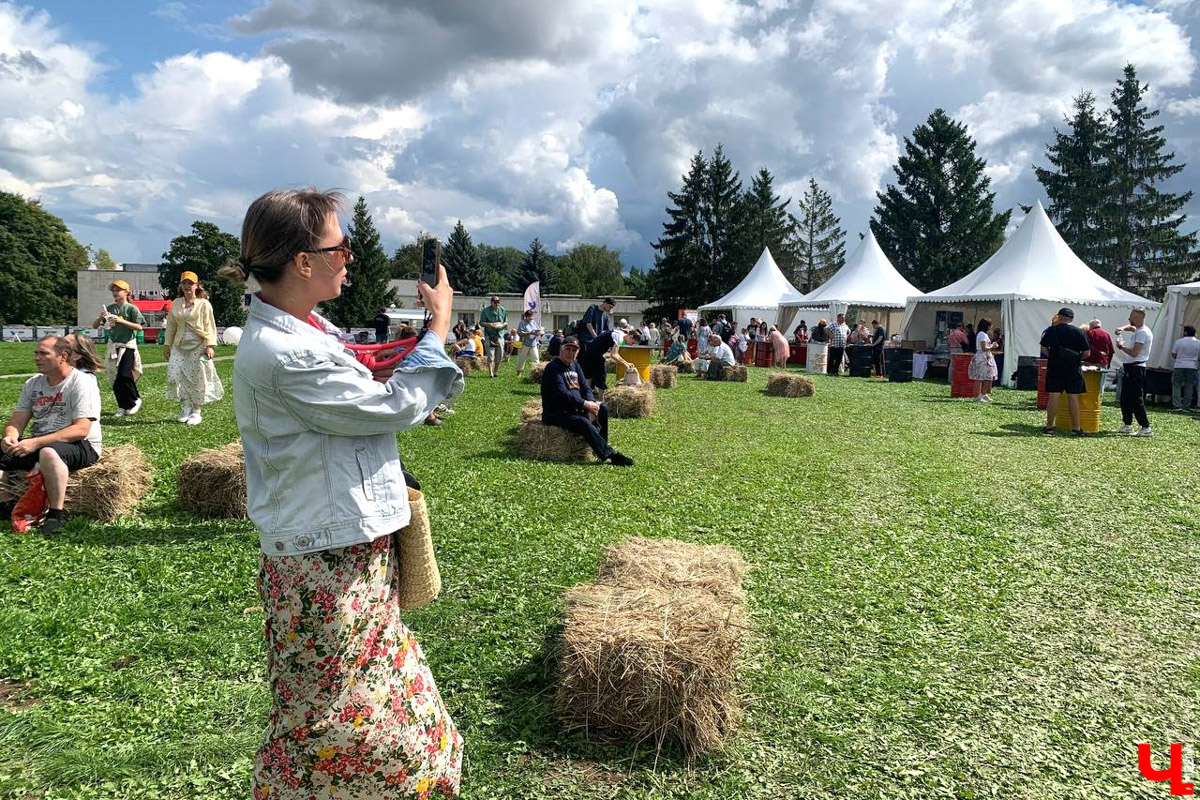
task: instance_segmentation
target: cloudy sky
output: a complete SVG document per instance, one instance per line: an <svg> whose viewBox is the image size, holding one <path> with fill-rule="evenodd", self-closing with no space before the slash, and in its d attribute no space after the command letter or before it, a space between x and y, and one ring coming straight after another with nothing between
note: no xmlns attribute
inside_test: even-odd
<svg viewBox="0 0 1200 800"><path fill-rule="evenodd" d="M536 236L557 252L586 241L621 249L628 265L649 266L668 191L677 189L692 154L722 144L745 179L766 165L783 195L797 197L811 176L831 191L847 232L862 232L907 135L939 105L968 125L990 167L1000 209L1043 197L1031 169L1078 91L1092 89L1104 103L1125 62L1136 63L1173 146L1186 161L1200 137L1200 97L1192 35L1200 26L1200 0L649 0L635 4L609 0L66 0L29 5L0 1L0 188L39 198L84 242L108 249L117 261L157 261L171 239L200 217L237 234L247 203L267 188L313 184L365 195L389 250L425 229L443 237L460 218L478 242L524 247ZM1195 157L1174 188L1195 188L1200 160ZM1200 200L1189 209L1196 223L1200 227Z"/></svg>

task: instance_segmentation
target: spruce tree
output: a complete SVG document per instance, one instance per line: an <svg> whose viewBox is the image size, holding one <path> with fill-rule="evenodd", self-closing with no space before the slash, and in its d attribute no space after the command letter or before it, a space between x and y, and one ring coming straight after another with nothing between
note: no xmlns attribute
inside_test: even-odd
<svg viewBox="0 0 1200 800"><path fill-rule="evenodd" d="M798 202L799 217L794 219L794 232L791 247L795 253L794 268L785 272L795 287L804 294L811 292L827 280L845 264L845 234L840 225L840 218L832 211L833 197L820 186L814 177L810 179L808 187Z"/></svg>
<svg viewBox="0 0 1200 800"><path fill-rule="evenodd" d="M975 155L975 143L962 124L951 119L942 109L937 109L905 139L905 152L894 169L898 185L889 185L885 192L877 193L876 217L870 223L879 243L899 272L922 291L938 289L975 269L1001 246L1011 211L994 214L994 193L987 191L991 181L984 173L986 162Z"/></svg>
<svg viewBox="0 0 1200 800"><path fill-rule="evenodd" d="M523 292L530 284L541 281L540 290L544 293L551 291L554 285L554 268L553 259L540 242L540 238L535 238L531 243L520 264L517 291Z"/></svg>
<svg viewBox="0 0 1200 800"><path fill-rule="evenodd" d="M765 248L769 248L777 264L786 275L791 274L795 269L794 244L796 236L796 221L786 210L792 199L783 200L773 192L773 175L765 168L761 168L753 178L751 186L742 196L739 266L748 272Z"/></svg>
<svg viewBox="0 0 1200 800"><path fill-rule="evenodd" d="M1181 233L1186 217L1181 211L1194 195L1191 191L1177 194L1164 191L1161 184L1184 169L1184 163L1175 163L1175 152L1164 152L1166 141L1162 134L1163 126L1150 124L1160 112L1146 108L1144 97L1149 87L1139 82L1134 65L1129 64L1111 94L1112 106L1109 111L1110 131L1105 152L1111 172L1108 196L1102 220L1112 235L1102 266L1115 283L1134 292L1160 297L1168 284L1192 278L1195 268L1196 233Z"/></svg>
<svg viewBox="0 0 1200 800"><path fill-rule="evenodd" d="M743 223L742 186L739 174L724 153L723 145L718 144L707 166L702 206L705 223L705 236L708 252L708 264L701 281L702 290L701 302L712 302L732 290L750 270L754 262L745 263L737 246Z"/></svg>
<svg viewBox="0 0 1200 800"><path fill-rule="evenodd" d="M1107 272L1106 247L1110 234L1102 216L1110 176L1105 154L1108 133L1103 117L1096 111L1094 94L1085 92L1073 98L1074 115L1063 120L1069 126L1068 133L1054 131L1054 141L1046 147L1046 157L1053 169L1034 167L1038 180L1046 191L1049 202L1047 212L1065 241L1082 260L1103 274Z"/></svg>
<svg viewBox="0 0 1200 800"><path fill-rule="evenodd" d="M354 207L352 220L348 231L355 259L347 265L348 283L342 287L341 295L323 304L323 308L331 322L344 328L369 326L380 309L393 305L397 299L395 290L389 286L393 271L393 266L382 246L379 233L375 227L364 197L360 196Z"/></svg>
<svg viewBox="0 0 1200 800"><path fill-rule="evenodd" d="M469 235L459 219L443 249L443 262L446 267L451 286L466 295L477 296L484 295L487 291L484 265L480 256Z"/></svg>
<svg viewBox="0 0 1200 800"><path fill-rule="evenodd" d="M654 265L647 277L647 293L659 304L654 307L671 316L680 308L693 308L711 298L703 298L703 287L697 284L708 260L703 200L708 164L701 151L694 156L679 192L667 192L671 205L666 208L668 220L663 223L663 234L653 245L657 252Z"/></svg>

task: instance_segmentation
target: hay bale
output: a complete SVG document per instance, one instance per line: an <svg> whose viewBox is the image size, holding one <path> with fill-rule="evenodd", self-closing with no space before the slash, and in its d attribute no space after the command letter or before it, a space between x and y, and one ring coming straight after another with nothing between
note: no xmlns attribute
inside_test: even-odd
<svg viewBox="0 0 1200 800"><path fill-rule="evenodd" d="M656 408L656 396L652 386L647 384L643 386L617 386L607 390L604 394L604 403L608 406L609 416L617 418L642 418L650 416Z"/></svg>
<svg viewBox="0 0 1200 800"><path fill-rule="evenodd" d="M658 748L669 742L677 744L690 756L716 751L740 720L737 698L737 658L745 635L744 608L721 603L704 591L654 588L628 589L602 584L579 586L568 593L555 702L558 717L567 731L582 730L601 739L638 743L651 742Z"/></svg>
<svg viewBox="0 0 1200 800"><path fill-rule="evenodd" d="M731 605L743 605L745 599L740 585L746 564L736 549L723 545L697 545L673 539L653 539L641 537L628 537L607 549L598 574L598 582L626 588L651 587L702 591L710 594L716 599Z"/></svg>
<svg viewBox="0 0 1200 800"><path fill-rule="evenodd" d="M244 459L241 442L236 441L220 448L203 450L189 457L180 465L178 473L178 506L201 516L239 519L247 517L246 504L247 500Z"/></svg>
<svg viewBox="0 0 1200 800"><path fill-rule="evenodd" d="M540 419L523 421L518 427L517 434L519 449L524 457L539 460L562 462L591 463L599 460L583 438L560 427L543 425Z"/></svg>
<svg viewBox="0 0 1200 800"><path fill-rule="evenodd" d="M135 444L102 448L102 455L96 464L70 474L68 481L64 508L67 513L107 521L131 514L139 503L152 489L153 469L141 450ZM0 501L15 500L23 495L28 485L26 472L7 472L0 486Z"/></svg>
<svg viewBox="0 0 1200 800"><path fill-rule="evenodd" d="M652 367L650 371L650 383L657 388L675 388L677 385L677 377L679 370L676 366L659 364Z"/></svg>
<svg viewBox="0 0 1200 800"><path fill-rule="evenodd" d="M787 373L772 373L768 375L766 391L769 395L787 397L811 397L814 393L814 385L812 379L806 376Z"/></svg>
<svg viewBox="0 0 1200 800"><path fill-rule="evenodd" d="M730 367L724 367L721 372L721 380L735 382L747 382L748 378L748 371L746 366L742 365L737 365Z"/></svg>
<svg viewBox="0 0 1200 800"><path fill-rule="evenodd" d="M539 362L534 364L530 365L526 380L530 383L541 385L544 371L549 362Z"/></svg>
<svg viewBox="0 0 1200 800"><path fill-rule="evenodd" d="M678 372L682 374L695 374L695 365L694 361L679 361L673 366L676 366Z"/></svg>
<svg viewBox="0 0 1200 800"><path fill-rule="evenodd" d="M460 369L465 377L481 369L479 362L476 358L465 357L463 358L455 358L455 363Z"/></svg>
<svg viewBox="0 0 1200 800"><path fill-rule="evenodd" d="M520 411L520 421L523 423L532 420L540 421L542 416L543 410L542 404L540 400L531 400L523 405Z"/></svg>

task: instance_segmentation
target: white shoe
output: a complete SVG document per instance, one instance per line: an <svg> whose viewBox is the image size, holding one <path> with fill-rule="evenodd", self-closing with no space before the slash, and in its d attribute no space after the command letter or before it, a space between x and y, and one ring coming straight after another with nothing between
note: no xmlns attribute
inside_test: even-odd
<svg viewBox="0 0 1200 800"><path fill-rule="evenodd" d="M121 408L117 408L114 412L114 417L123 417L128 413L125 409Z"/></svg>
<svg viewBox="0 0 1200 800"><path fill-rule="evenodd" d="M192 426L199 425L202 420L201 412L198 410L194 410L189 416L186 421L186 425Z"/></svg>
<svg viewBox="0 0 1200 800"><path fill-rule="evenodd" d="M1141 427L1137 433L1133 434L1134 437L1144 438L1148 438L1153 436L1153 430L1149 427Z"/></svg>
<svg viewBox="0 0 1200 800"><path fill-rule="evenodd" d="M974 398L974 402L979 403L984 403L988 402L985 397L986 396L978 396Z"/></svg>
<svg viewBox="0 0 1200 800"><path fill-rule="evenodd" d="M993 397L989 394L985 395L983 395L984 401L988 403L994 402L993 401Z"/></svg>
<svg viewBox="0 0 1200 800"><path fill-rule="evenodd" d="M1116 430L1116 434L1127 435L1133 434L1133 429L1131 425L1122 425Z"/></svg>
<svg viewBox="0 0 1200 800"><path fill-rule="evenodd" d="M142 399L138 398L135 402L132 408L128 409L126 412L127 415L135 415L140 409L142 405Z"/></svg>
<svg viewBox="0 0 1200 800"><path fill-rule="evenodd" d="M182 423L186 423L188 419L192 412L190 404L185 403L182 407L181 413L178 418L178 422Z"/></svg>

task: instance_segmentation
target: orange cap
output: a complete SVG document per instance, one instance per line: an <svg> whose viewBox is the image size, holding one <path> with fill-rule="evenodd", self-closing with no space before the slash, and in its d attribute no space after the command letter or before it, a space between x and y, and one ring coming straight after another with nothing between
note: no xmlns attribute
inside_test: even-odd
<svg viewBox="0 0 1200 800"><path fill-rule="evenodd" d="M198 277L196 273L192 271L184 271L181 275L179 281L181 283L189 280L194 283L199 283Z"/></svg>
<svg viewBox="0 0 1200 800"><path fill-rule="evenodd" d="M116 287L121 289L129 293L131 290L130 284L123 280L116 280L111 283L109 288Z"/></svg>

